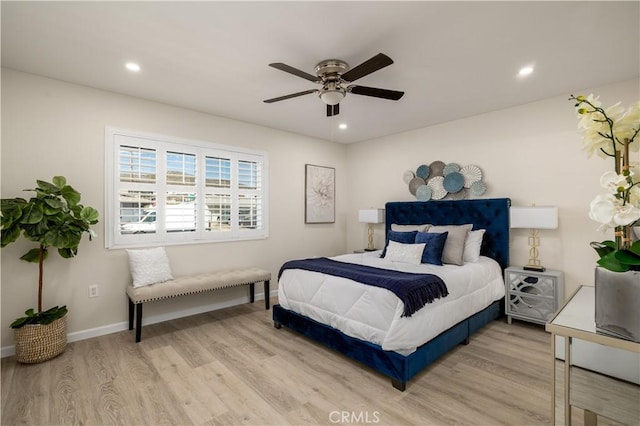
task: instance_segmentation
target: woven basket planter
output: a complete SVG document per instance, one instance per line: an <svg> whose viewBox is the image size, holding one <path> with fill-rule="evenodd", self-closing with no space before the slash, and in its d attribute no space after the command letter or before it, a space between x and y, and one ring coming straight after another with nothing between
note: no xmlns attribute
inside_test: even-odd
<svg viewBox="0 0 640 426"><path fill-rule="evenodd" d="M16 356L16 360L21 363L29 364L42 362L55 357L62 353L66 349L67 341L67 314L64 317L60 318L49 324L44 325L40 324L28 325L14 330Z"/></svg>

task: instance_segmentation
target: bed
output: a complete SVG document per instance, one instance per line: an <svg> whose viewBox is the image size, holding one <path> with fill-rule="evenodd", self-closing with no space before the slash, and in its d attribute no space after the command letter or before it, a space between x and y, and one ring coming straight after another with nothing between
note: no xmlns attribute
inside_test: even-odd
<svg viewBox="0 0 640 426"><path fill-rule="evenodd" d="M273 307L274 326L279 329L284 326L362 363L391 378L392 385L403 392L409 380L440 357L459 344L468 342L472 334L503 314L504 283L503 270L508 266L509 246L509 198L470 200L446 200L422 202L388 202L385 207L385 233L389 236L392 226L425 224L438 225L454 225L473 224L473 230L485 229L477 262L460 265L418 266L390 261L380 257L380 252L350 254L334 257L329 261L389 269L397 269L403 272L433 274L442 277L449 291L447 297L438 297L409 315L402 311L403 303L389 290L360 283L348 278L331 276L295 268L282 271L279 284L279 303Z"/></svg>

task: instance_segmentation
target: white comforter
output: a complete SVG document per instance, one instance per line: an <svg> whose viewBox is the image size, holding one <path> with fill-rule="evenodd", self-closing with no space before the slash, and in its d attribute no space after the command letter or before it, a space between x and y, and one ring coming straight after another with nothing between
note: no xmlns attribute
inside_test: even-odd
<svg viewBox="0 0 640 426"><path fill-rule="evenodd" d="M419 310L410 317L401 317L404 307L402 302L389 290L359 283L349 279L298 269L285 270L279 280L278 297L281 306L333 327L352 337L378 344L385 350L395 351L405 355L414 351L420 346L462 320L483 309L504 296L504 283L500 267L494 260L482 256L477 263L466 263L462 266L447 265L439 266L427 264L415 265L387 260L379 257L381 251L358 254L350 254L333 257L334 260L414 273L430 273L440 276L446 284L449 292L447 297L438 299Z"/></svg>

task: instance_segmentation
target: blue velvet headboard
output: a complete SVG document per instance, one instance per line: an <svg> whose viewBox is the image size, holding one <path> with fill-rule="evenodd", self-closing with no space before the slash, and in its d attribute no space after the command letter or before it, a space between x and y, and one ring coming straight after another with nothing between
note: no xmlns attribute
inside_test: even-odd
<svg viewBox="0 0 640 426"><path fill-rule="evenodd" d="M386 236L393 224L419 224L448 225L473 224L473 229L486 229L481 250L482 255L495 259L503 269L509 266L509 208L512 201L508 198L499 198L495 199L449 200L438 200L422 202L386 202L385 219Z"/></svg>

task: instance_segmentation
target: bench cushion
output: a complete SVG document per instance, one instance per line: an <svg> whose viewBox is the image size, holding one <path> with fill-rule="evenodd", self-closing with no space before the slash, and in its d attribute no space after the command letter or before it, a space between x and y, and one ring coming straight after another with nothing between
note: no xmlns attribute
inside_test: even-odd
<svg viewBox="0 0 640 426"><path fill-rule="evenodd" d="M208 273L178 277L162 283L158 283L142 287L133 287L133 285L128 285L126 292L130 300L135 304L184 295L238 286L271 280L271 273L267 270L251 267L219 271Z"/></svg>

